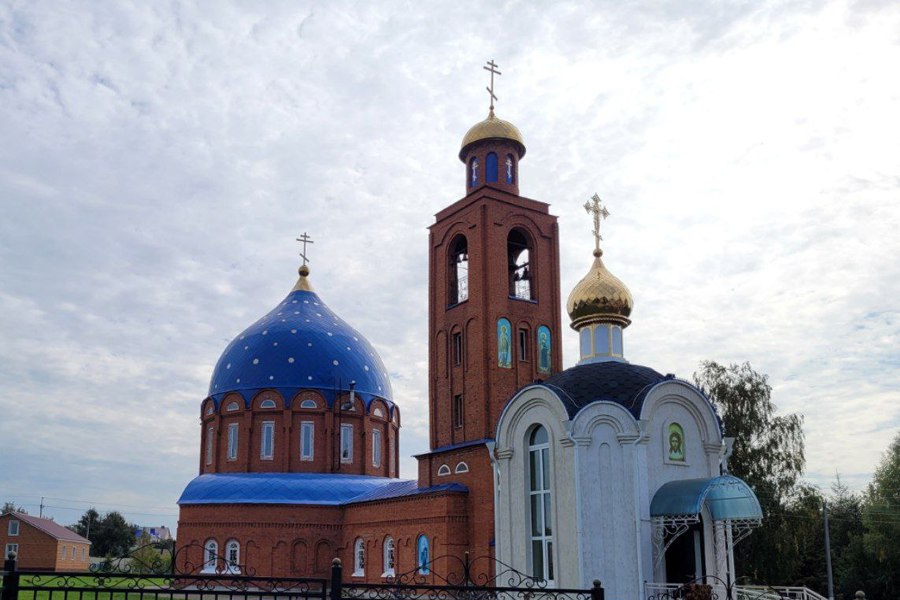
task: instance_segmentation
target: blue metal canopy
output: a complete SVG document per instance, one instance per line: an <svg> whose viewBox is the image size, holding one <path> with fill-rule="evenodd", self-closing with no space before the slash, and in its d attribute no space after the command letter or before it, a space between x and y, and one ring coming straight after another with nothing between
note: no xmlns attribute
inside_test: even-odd
<svg viewBox="0 0 900 600"><path fill-rule="evenodd" d="M751 488L742 480L729 474L707 479L694 479L671 481L660 487L654 495L650 507L651 517L699 516L705 503L713 521L761 520L763 516L759 502Z"/></svg>

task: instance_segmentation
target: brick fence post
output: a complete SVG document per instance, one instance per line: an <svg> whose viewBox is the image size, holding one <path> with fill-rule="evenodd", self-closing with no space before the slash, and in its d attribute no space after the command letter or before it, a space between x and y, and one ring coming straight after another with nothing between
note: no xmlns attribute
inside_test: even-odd
<svg viewBox="0 0 900 600"><path fill-rule="evenodd" d="M602 587L600 580L596 579L593 582L593 586L591 589L591 600L605 600L605 591Z"/></svg>
<svg viewBox="0 0 900 600"><path fill-rule="evenodd" d="M858 600L865 600L866 596L864 592L860 590L855 593L855 598Z"/></svg>
<svg viewBox="0 0 900 600"><path fill-rule="evenodd" d="M332 600L340 600L342 596L342 564L340 558L335 557L332 562L330 598Z"/></svg>
<svg viewBox="0 0 900 600"><path fill-rule="evenodd" d="M17 600L19 588L19 574L17 571L17 554L11 551L4 562L4 572L2 594L2 600Z"/></svg>

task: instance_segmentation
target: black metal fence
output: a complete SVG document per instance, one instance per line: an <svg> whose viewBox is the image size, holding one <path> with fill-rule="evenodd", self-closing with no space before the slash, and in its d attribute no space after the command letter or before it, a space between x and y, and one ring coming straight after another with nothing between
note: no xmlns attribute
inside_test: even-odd
<svg viewBox="0 0 900 600"><path fill-rule="evenodd" d="M204 563L195 565L179 559L171 549L169 555L149 553L146 546L126 557L93 565L88 572L55 572L19 570L14 554L4 562L1 600L345 600L605 600L605 593L598 580L591 589L568 589L552 587L547 581L526 575L491 557L470 560L468 554L461 558L449 555L437 558L409 572L383 577L381 583L346 583L340 559L333 560L330 581L323 578L260 577L245 565L230 563L223 557L204 554ZM444 567L441 572L435 570L436 564Z"/></svg>

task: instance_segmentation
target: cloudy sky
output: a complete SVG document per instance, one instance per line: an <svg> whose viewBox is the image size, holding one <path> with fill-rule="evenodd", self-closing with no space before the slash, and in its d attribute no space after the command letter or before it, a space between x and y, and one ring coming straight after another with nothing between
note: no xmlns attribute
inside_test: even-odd
<svg viewBox="0 0 900 600"><path fill-rule="evenodd" d="M382 2L42 2L7 0L0 4L0 318L0 501L14 500L36 514L42 496L56 520L71 523L91 503L145 524L175 524L177 497L198 469L199 411L213 366L230 339L277 304L295 283L299 233L312 233L312 281L327 304L371 340L387 365L404 418L401 454L406 457L427 448L427 228L436 212L464 193L464 171L456 155L465 130L487 115L485 60L500 63L498 115L519 125L529 150L521 166L521 193L548 202L560 220L563 295L588 271L592 241L583 202L598 191L613 214L605 225L606 265L629 285L636 302L625 352L631 361L690 378L702 359L749 363L770 376L779 410L805 415L809 480L827 487L836 475L860 490L900 425L900 162L900 6L895 2ZM565 328L564 364L576 360L575 335ZM404 458L402 476L415 477L414 462Z"/></svg>

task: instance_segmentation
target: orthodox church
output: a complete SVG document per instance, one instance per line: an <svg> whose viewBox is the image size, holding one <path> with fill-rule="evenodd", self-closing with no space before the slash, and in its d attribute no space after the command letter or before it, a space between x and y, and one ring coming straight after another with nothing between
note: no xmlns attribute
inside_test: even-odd
<svg viewBox="0 0 900 600"><path fill-rule="evenodd" d="M199 564L207 572L251 570L258 575L327 577L333 557L341 558L348 581L377 582L399 573L441 574L451 557L470 553L475 568L490 574L495 559L558 587L585 588L600 578L610 598L643 598L654 582L682 582L705 574L734 580L732 547L763 518L752 489L725 469L728 444L714 408L704 393L690 383L626 361L623 338L634 304L628 288L605 267L599 243L600 220L608 214L596 195L585 207L594 219L594 259L587 273L569 295L566 309L581 346L577 366L562 370L559 225L548 204L519 194L519 167L527 149L518 127L495 116L493 102L487 117L466 132L458 155L465 172L465 195L436 214L429 235L429 394L430 450L418 456L418 479L398 479L398 454L402 399L394 399L386 369L371 343L329 307L314 286L306 259L288 296L229 343L215 367L207 395L201 404L199 472L181 495L178 537L182 567Z"/></svg>

